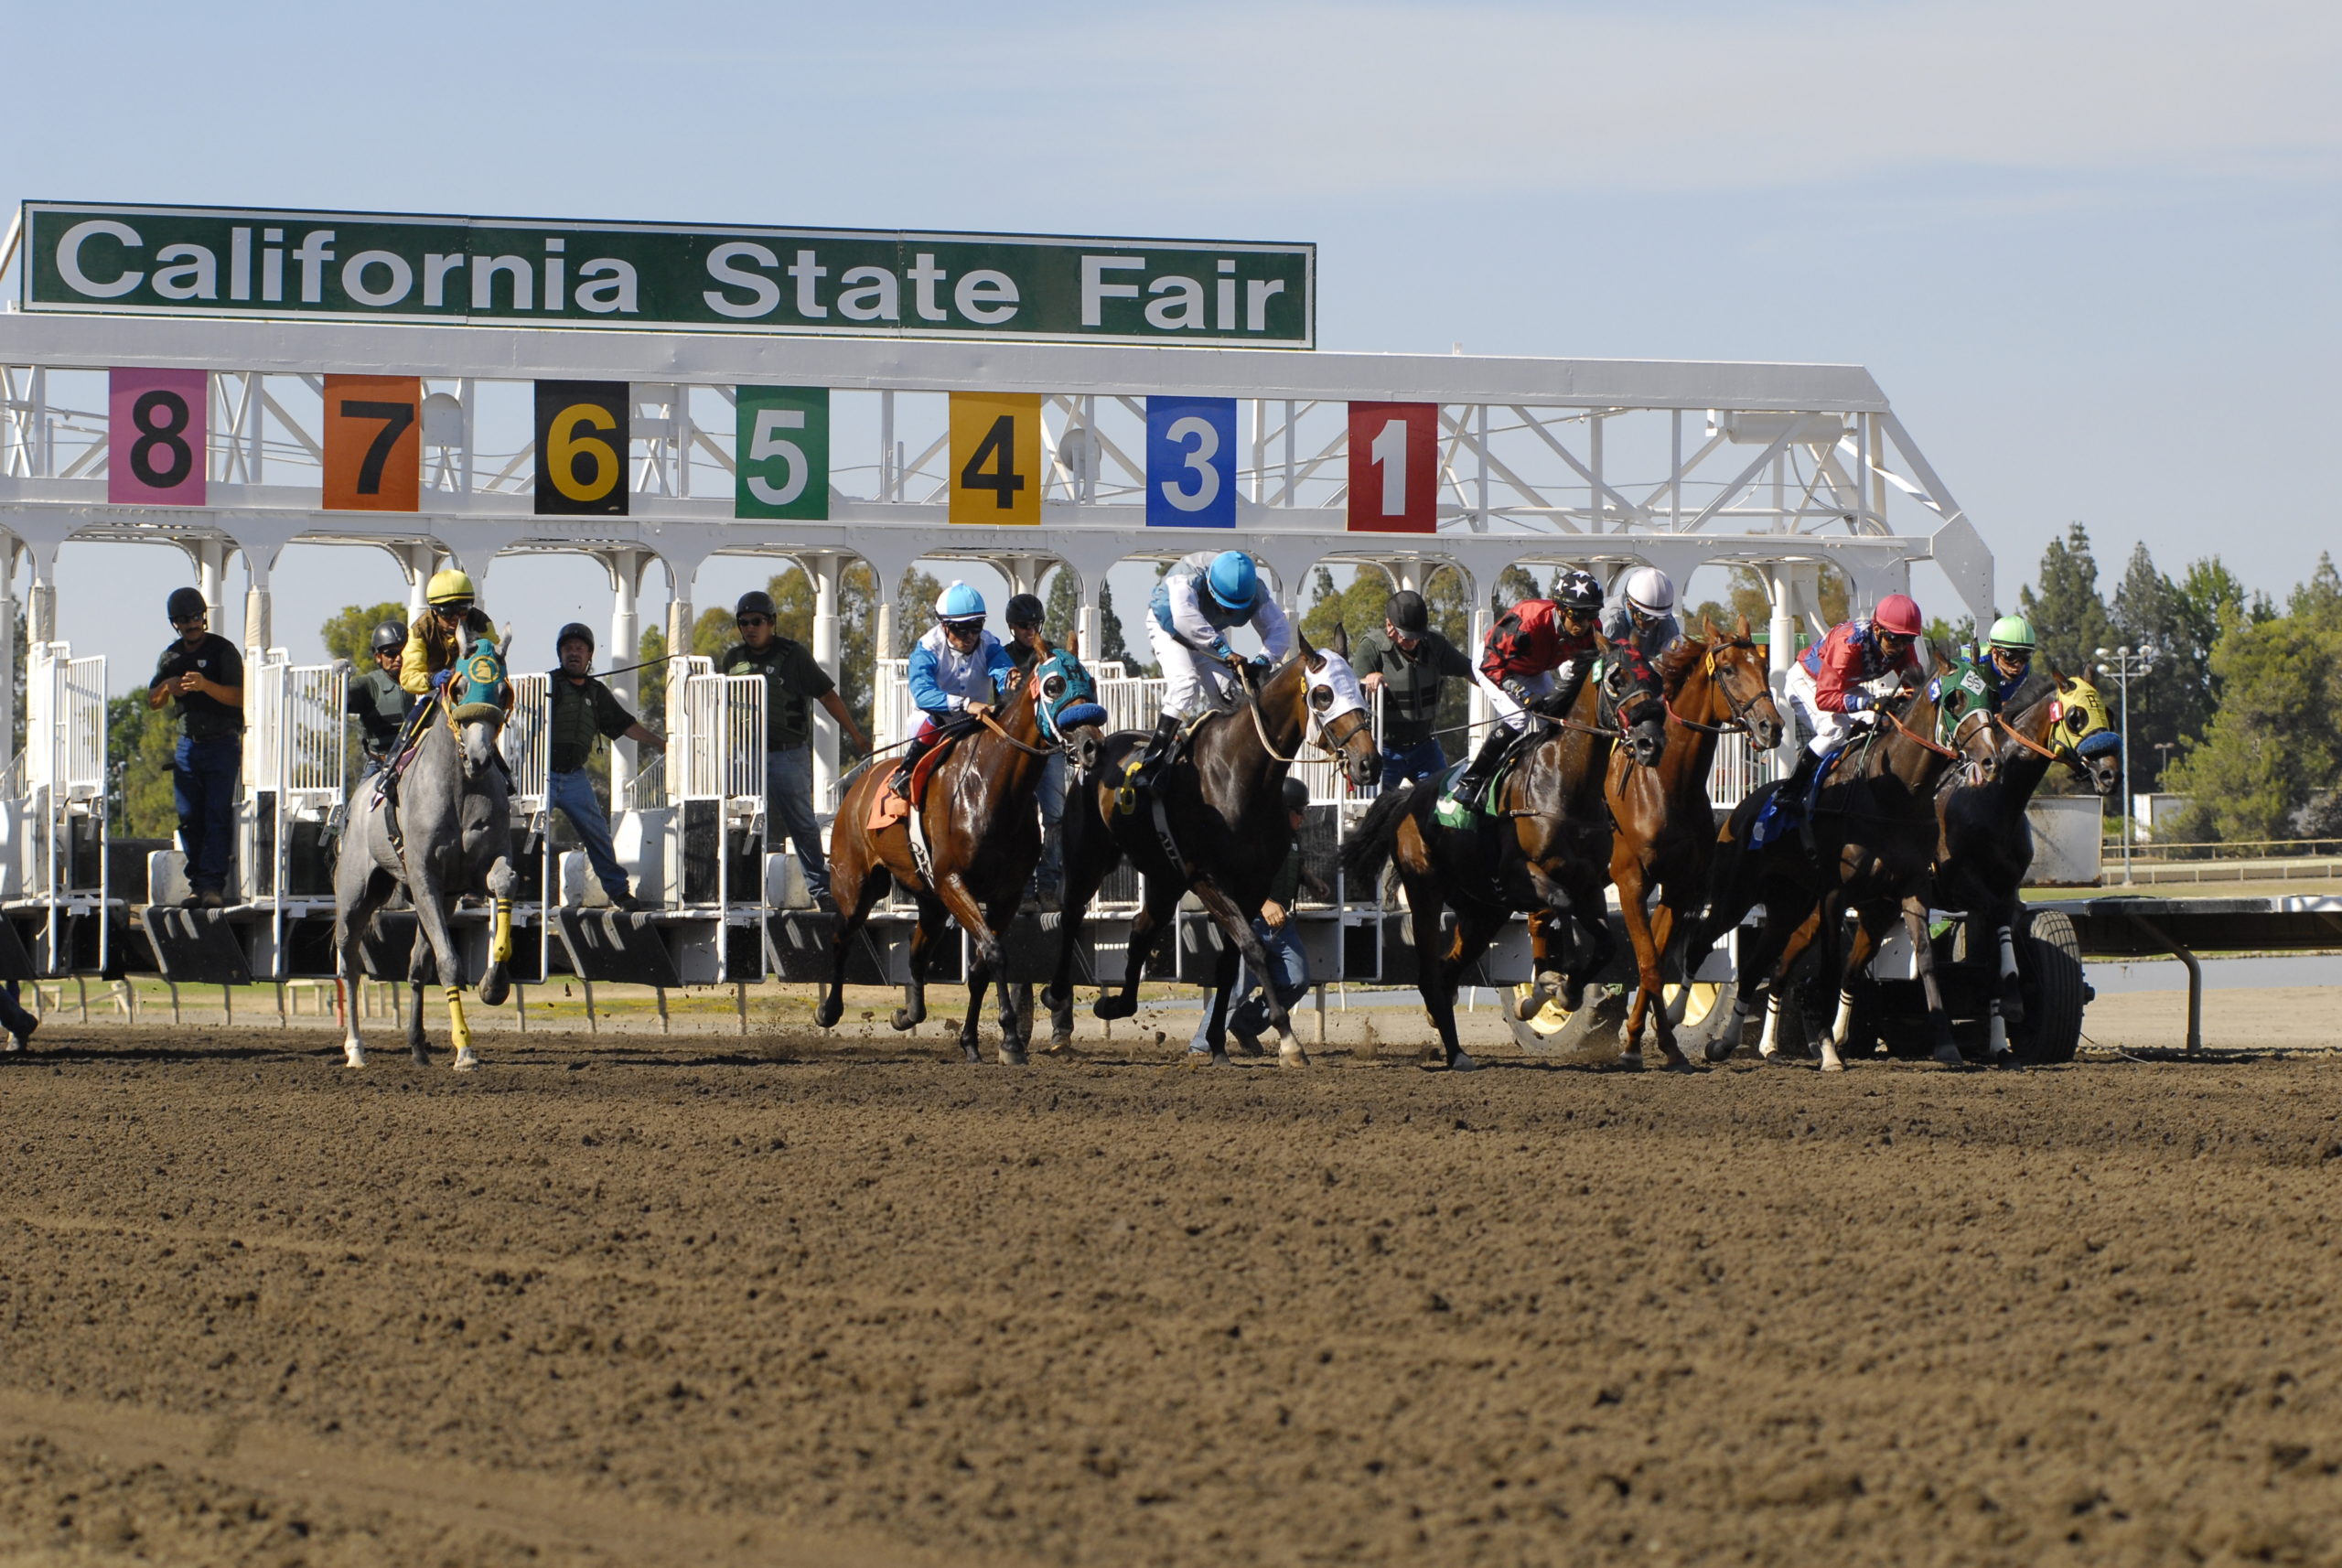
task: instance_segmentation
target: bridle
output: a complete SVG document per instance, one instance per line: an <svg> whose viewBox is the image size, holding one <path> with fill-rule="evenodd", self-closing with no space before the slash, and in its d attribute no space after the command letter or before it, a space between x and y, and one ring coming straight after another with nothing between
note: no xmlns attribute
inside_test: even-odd
<svg viewBox="0 0 2342 1568"><path fill-rule="evenodd" d="M1684 717L1673 708L1671 702L1662 697L1670 719L1687 729L1708 734L1749 733L1747 715L1767 693L1762 690L1744 703L1735 697L1720 678L1717 655L1726 650L1744 650L1754 655L1755 645L1751 638L1735 638L1720 643L1706 651L1705 661L1709 677L1717 689L1723 693L1731 714L1725 721L1714 724Z"/></svg>
<svg viewBox="0 0 2342 1568"><path fill-rule="evenodd" d="M1304 736L1338 759L1343 757L1348 742L1363 729L1370 728L1371 720L1369 711L1362 705L1328 721L1312 710L1304 729ZM1299 760L1299 748L1292 757L1280 754L1269 736L1261 714L1258 693L1251 693L1245 705L1263 749L1273 761L1289 765ZM1350 722L1337 733L1332 725L1341 719ZM1303 704L1307 709L1307 683L1305 678Z"/></svg>

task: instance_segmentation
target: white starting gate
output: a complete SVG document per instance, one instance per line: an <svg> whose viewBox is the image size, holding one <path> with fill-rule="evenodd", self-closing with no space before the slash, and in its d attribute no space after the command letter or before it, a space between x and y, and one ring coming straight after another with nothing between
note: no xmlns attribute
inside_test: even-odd
<svg viewBox="0 0 2342 1568"><path fill-rule="evenodd" d="M299 919L333 908L333 857L329 828L348 798L349 726L346 707L348 667L341 662L294 666L285 649L272 648L248 667L243 759L235 862L243 901L256 912L251 929L251 962L254 977L282 978L292 972L285 953L288 927Z"/></svg>
<svg viewBox="0 0 2342 1568"><path fill-rule="evenodd" d="M29 648L27 675L27 746L8 778L6 821L13 841L0 879L11 903L32 907L42 922L33 963L41 974L65 973L77 967L68 922L76 916L96 918L96 961L102 970L111 959L108 912L111 889L105 845L107 810L105 684L107 661L102 657L73 658L68 643L38 643Z"/></svg>

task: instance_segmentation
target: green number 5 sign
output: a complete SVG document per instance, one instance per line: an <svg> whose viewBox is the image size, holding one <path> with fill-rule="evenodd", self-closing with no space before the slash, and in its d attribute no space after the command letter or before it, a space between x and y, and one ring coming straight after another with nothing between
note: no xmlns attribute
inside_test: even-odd
<svg viewBox="0 0 2342 1568"><path fill-rule="evenodd" d="M737 413L736 517L824 521L829 517L830 481L829 460L830 431L829 392L826 388L740 387L736 392Z"/></svg>

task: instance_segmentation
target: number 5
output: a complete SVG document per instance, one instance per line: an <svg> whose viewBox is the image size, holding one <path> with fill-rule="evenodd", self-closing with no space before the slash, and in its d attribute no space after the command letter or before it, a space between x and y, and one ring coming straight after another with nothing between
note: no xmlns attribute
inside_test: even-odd
<svg viewBox="0 0 2342 1568"><path fill-rule="evenodd" d="M772 506L785 506L796 500L804 490L810 467L799 445L780 438L778 430L802 430L807 423L804 411L769 408L757 410L747 458L753 463L779 457L786 466L786 482L777 487L761 477L748 477L747 486L758 500Z"/></svg>
<svg viewBox="0 0 2342 1568"><path fill-rule="evenodd" d="M1185 468L1198 477L1197 489L1189 492L1176 480L1165 481L1160 487L1166 501L1182 511L1193 512L1208 509L1219 495L1219 473L1210 463L1219 448L1219 434L1211 424L1199 416L1188 415L1171 424L1164 434L1173 445L1185 445L1191 436L1196 444L1183 454Z"/></svg>

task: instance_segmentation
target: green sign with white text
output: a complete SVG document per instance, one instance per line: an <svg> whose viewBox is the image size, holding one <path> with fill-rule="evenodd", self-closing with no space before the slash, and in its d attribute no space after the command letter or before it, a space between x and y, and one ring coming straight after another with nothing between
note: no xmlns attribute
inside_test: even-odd
<svg viewBox="0 0 2342 1568"><path fill-rule="evenodd" d="M20 297L26 310L771 333L1308 348L1314 346L1314 245L543 221L526 220L25 202Z"/></svg>

